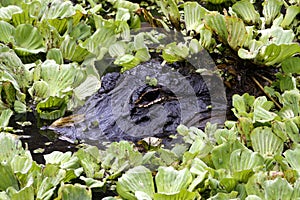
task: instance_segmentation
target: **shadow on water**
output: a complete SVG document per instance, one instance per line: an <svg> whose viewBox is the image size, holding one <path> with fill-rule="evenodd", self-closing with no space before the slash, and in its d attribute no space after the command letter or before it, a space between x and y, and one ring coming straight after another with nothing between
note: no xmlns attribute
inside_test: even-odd
<svg viewBox="0 0 300 200"><path fill-rule="evenodd" d="M50 130L43 130L42 126L43 127L51 124L51 121L44 121L35 116L32 112L27 112L29 113L13 116L9 125L10 126L17 130L22 130L22 132L16 133L21 136L21 140L23 143L24 148L26 144L32 155L33 159L39 163L44 163L45 161L43 155L48 154L54 151L62 151L60 152L72 151L72 152L76 151L76 145L63 140L60 140L55 132ZM16 122L26 122L31 122L31 125L25 126L20 125Z"/></svg>

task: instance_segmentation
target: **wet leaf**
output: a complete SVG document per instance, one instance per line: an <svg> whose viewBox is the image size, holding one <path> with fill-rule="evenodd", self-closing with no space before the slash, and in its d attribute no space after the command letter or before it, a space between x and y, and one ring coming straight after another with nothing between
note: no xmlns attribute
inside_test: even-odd
<svg viewBox="0 0 300 200"><path fill-rule="evenodd" d="M0 164L0 176L1 180L0 185L0 190L4 191L10 187L12 187L17 190L19 189L17 177L14 175L13 170L10 165L6 161L2 161Z"/></svg>
<svg viewBox="0 0 300 200"><path fill-rule="evenodd" d="M85 100L88 97L95 93L100 88L101 84L101 83L96 76L90 75L86 77L85 81L84 81L77 87L73 90L76 97L81 100Z"/></svg>
<svg viewBox="0 0 300 200"><path fill-rule="evenodd" d="M241 143L236 140L237 141L231 142L227 142L222 144L215 147L214 148L212 151L211 157L214 165L216 169L222 169L220 168L229 169L230 167L230 156L234 150L241 149L245 148Z"/></svg>
<svg viewBox="0 0 300 200"><path fill-rule="evenodd" d="M185 190L181 190L179 193L175 194L167 195L169 194L160 194L158 193L154 194L154 200L183 200L181 199L188 200L194 200L196 197L197 196L196 193Z"/></svg>
<svg viewBox="0 0 300 200"><path fill-rule="evenodd" d="M49 98L45 100L38 103L36 109L39 115L42 119L48 119L50 120L57 119L63 116L67 108L67 103L66 105L65 99L61 98L55 97L50 96Z"/></svg>
<svg viewBox="0 0 300 200"><path fill-rule="evenodd" d="M267 127L256 127L252 132L250 136L254 151L259 153L265 157L277 155L275 154L281 154L283 149L283 141L273 133L271 128Z"/></svg>
<svg viewBox="0 0 300 200"><path fill-rule="evenodd" d="M92 199L92 191L88 187L78 184L70 185L72 184L65 184L60 187L58 193L59 198L57 199L68 200L87 200Z"/></svg>
<svg viewBox="0 0 300 200"><path fill-rule="evenodd" d="M225 17L222 15L216 12L212 12L209 14L205 15L204 20L205 20L205 24L212 30L217 34L222 42L227 43L228 34L226 26Z"/></svg>
<svg viewBox="0 0 300 200"><path fill-rule="evenodd" d="M137 199L135 198L135 194L138 190L139 191L146 193L148 196L153 197L154 191L154 185L152 177L152 174L150 170L142 166L137 166L127 171L122 177L118 179L117 186L117 191L123 198L130 199Z"/></svg>
<svg viewBox="0 0 300 200"><path fill-rule="evenodd" d="M299 159L294 159L299 157L298 156L300 155L300 148L298 145L294 150L290 149L284 152L284 155L287 161L291 166L294 169L298 172L299 175L300 173L300 163Z"/></svg>
<svg viewBox="0 0 300 200"><path fill-rule="evenodd" d="M300 73L300 58L298 57L292 57L290 58L289 58L285 60L281 63L283 72L288 73Z"/></svg>
<svg viewBox="0 0 300 200"><path fill-rule="evenodd" d="M54 48L50 49L47 53L47 59L52 60L50 59L55 60L56 63L59 64L63 64L63 56L61 51L59 50L61 49Z"/></svg>
<svg viewBox="0 0 300 200"><path fill-rule="evenodd" d="M186 45L181 43L177 44L175 43L177 42L175 42L168 44L163 50L162 56L167 62L172 63L178 61L184 60L188 55L189 53L189 49Z"/></svg>
<svg viewBox="0 0 300 200"><path fill-rule="evenodd" d="M253 4L246 0L242 0L235 3L232 7L233 11L248 24L258 24L260 20L260 16L258 12L255 9L253 5Z"/></svg>
<svg viewBox="0 0 300 200"><path fill-rule="evenodd" d="M7 110L3 110L1 113L0 118L0 126L3 127L7 127L9 123L9 121L12 115L13 115L13 111L9 109L5 109Z"/></svg>
<svg viewBox="0 0 300 200"><path fill-rule="evenodd" d="M291 199L292 194L293 190L292 186L284 179L282 178L278 178L278 177L274 180L269 180L265 181L264 185L266 191L265 198L269 200L286 199Z"/></svg>
<svg viewBox="0 0 300 200"><path fill-rule="evenodd" d="M286 10L286 14L281 24L281 26L285 28L291 24L294 19L295 21L296 16L300 13L300 7L295 5L291 5L293 6L288 6L288 8Z"/></svg>
<svg viewBox="0 0 300 200"><path fill-rule="evenodd" d="M240 19L236 17L225 17L226 27L227 27L228 35L227 41L231 48L235 50L238 50L241 46L242 48L247 38L247 32L243 21Z"/></svg>
<svg viewBox="0 0 300 200"><path fill-rule="evenodd" d="M278 45L274 44L268 45L267 47L261 48L259 53L256 59L258 63L262 63L268 66L273 65L279 63L295 54L300 53L300 47L298 44L292 43L290 44L282 44Z"/></svg>
<svg viewBox="0 0 300 200"><path fill-rule="evenodd" d="M170 195L179 193L183 189L187 189L187 188L192 181L192 176L191 174L186 168L182 170L178 171L176 170L172 167L158 167L158 172L155 177L155 180L157 188L157 192L161 194L163 194Z"/></svg>
<svg viewBox="0 0 300 200"><path fill-rule="evenodd" d="M0 41L7 44L10 43L14 43L14 38L15 30L14 26L13 26L10 24L4 21L0 21L0 30L2 34L0 36Z"/></svg>
<svg viewBox="0 0 300 200"><path fill-rule="evenodd" d="M268 25L272 24L271 23L279 13L281 8L283 4L283 2L279 0L267 0L269 1L264 1L263 6L263 10L262 12L264 16L266 21L265 23Z"/></svg>
<svg viewBox="0 0 300 200"><path fill-rule="evenodd" d="M22 10L19 6L12 4L10 5L8 5L0 8L0 19L7 21L11 20L12 16L14 13L18 13L22 12ZM2 2L1 3L2 5Z"/></svg>
<svg viewBox="0 0 300 200"><path fill-rule="evenodd" d="M185 24L187 31L194 31L197 33L199 33L200 32L201 24L203 24L202 20L204 17L208 12L208 10L207 10L196 2L186 2L184 5L184 17Z"/></svg>
<svg viewBox="0 0 300 200"><path fill-rule="evenodd" d="M18 26L17 25L15 32L15 37L16 45L15 49L19 55L37 54L37 53L41 52L45 52L45 46L44 48L43 38L41 34L36 27L31 26L33 25L26 24L22 24Z"/></svg>

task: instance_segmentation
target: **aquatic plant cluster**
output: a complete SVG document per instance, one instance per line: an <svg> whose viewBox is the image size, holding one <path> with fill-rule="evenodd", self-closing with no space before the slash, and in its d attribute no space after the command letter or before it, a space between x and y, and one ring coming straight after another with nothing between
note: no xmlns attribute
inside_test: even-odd
<svg viewBox="0 0 300 200"><path fill-rule="evenodd" d="M300 0L283 1L279 0L252 1L210 0L202 2L172 0L152 1L143 1L139 4L123 0L81 0L75 1L53 0L1 0L0 5L0 127L0 199L58 199L96 199L103 198L107 200L122 199L225 199L244 199L248 200L279 199L300 199L300 134L300 100L299 83L300 63L299 27ZM149 138L141 142L143 149L127 141L111 143L106 149L100 150L94 146L82 144L75 153L68 152L64 153L56 151L44 156L46 164L39 164L33 160L30 152L8 126L11 116L17 113L35 112L43 119L54 120L83 105L88 97L95 93L101 86L100 78L110 65L115 65L123 72L151 59L152 55L159 55L168 63L183 61L204 50L221 55L227 50L234 52L240 58L256 66L277 68L276 78L270 86L264 88L266 96L255 97L248 94L232 96L232 111L237 120L226 121L223 127L208 123L204 131L194 127L178 126L177 131L184 141L169 149L156 143L155 138ZM164 41L165 34L170 31L176 31L182 35L183 40ZM144 21L161 31L143 31Z"/></svg>

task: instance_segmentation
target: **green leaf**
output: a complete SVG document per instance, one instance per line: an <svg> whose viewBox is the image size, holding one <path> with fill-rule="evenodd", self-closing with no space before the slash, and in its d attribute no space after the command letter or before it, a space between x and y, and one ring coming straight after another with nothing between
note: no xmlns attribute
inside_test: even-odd
<svg viewBox="0 0 300 200"><path fill-rule="evenodd" d="M63 2L60 0L55 0L51 2L50 6L44 14L43 18L48 19L61 19L70 17L76 14L76 12L70 1L64 2Z"/></svg>
<svg viewBox="0 0 300 200"><path fill-rule="evenodd" d="M31 169L33 161L30 154L26 154L24 155L17 155L12 159L11 164L13 172L16 173L27 174L30 169Z"/></svg>
<svg viewBox="0 0 300 200"><path fill-rule="evenodd" d="M155 180L157 188L157 192L161 194L163 194L170 195L179 193L183 189L187 189L187 188L192 181L192 176L188 169L183 169L179 171L176 170L172 167L158 167L158 172L155 177Z"/></svg>
<svg viewBox="0 0 300 200"><path fill-rule="evenodd" d="M96 76L92 75L89 75L85 80L84 82L83 82L77 87L73 90L76 97L81 100L85 100L88 97L95 93L101 87L101 83Z"/></svg>
<svg viewBox="0 0 300 200"><path fill-rule="evenodd" d="M248 43L244 43L246 44L244 45L248 47L248 50L243 48L240 48L238 51L238 56L243 59L255 59L263 45L263 42L252 39L252 41L251 39Z"/></svg>
<svg viewBox="0 0 300 200"><path fill-rule="evenodd" d="M282 95L283 98L282 103L284 108L286 108L291 109L294 115L294 116L298 116L300 113L300 93L298 89L293 89L295 90L285 91Z"/></svg>
<svg viewBox="0 0 300 200"><path fill-rule="evenodd" d="M209 2L213 4L220 4L230 1L228 0L206 0Z"/></svg>
<svg viewBox="0 0 300 200"><path fill-rule="evenodd" d="M75 64L68 64L58 65L55 61L51 60L47 60L41 65L40 78L40 79L46 82L49 86L49 92L50 90L49 96L54 96L63 97L66 93L71 91L73 85L80 74L82 73L79 67Z"/></svg>
<svg viewBox="0 0 300 200"><path fill-rule="evenodd" d="M2 89L1 94L1 98L8 104L11 108L14 103L16 99L16 90L11 82L3 82L1 86L2 86L1 89Z"/></svg>
<svg viewBox="0 0 300 200"><path fill-rule="evenodd" d="M0 41L7 44L10 43L14 43L15 28L10 24L4 21L0 21L0 29L1 33L0 37Z"/></svg>
<svg viewBox="0 0 300 200"><path fill-rule="evenodd" d="M286 199L291 199L293 190L292 186L286 180L282 178L277 177L275 180L266 180L264 184L266 192L265 195L265 199L271 200Z"/></svg>
<svg viewBox="0 0 300 200"><path fill-rule="evenodd" d="M198 158L194 158L196 159L193 159L192 164L190 170L190 172L194 174L201 175L206 174L208 167L203 161Z"/></svg>
<svg viewBox="0 0 300 200"><path fill-rule="evenodd" d="M59 50L61 49L53 48L51 49L47 52L47 59L50 60L51 60L51 59L56 61L57 64L63 64L63 56L61 51Z"/></svg>
<svg viewBox="0 0 300 200"><path fill-rule="evenodd" d="M82 62L90 53L83 45L82 43L77 44L76 40L72 38L67 35L62 43L60 47L62 54L65 59L77 62Z"/></svg>
<svg viewBox="0 0 300 200"><path fill-rule="evenodd" d="M260 16L258 12L255 9L252 3L251 3L247 0L237 1L232 7L232 10L241 18L248 24L258 24L260 20Z"/></svg>
<svg viewBox="0 0 300 200"><path fill-rule="evenodd" d="M230 192L232 193L224 193L220 192L218 193L214 196L208 199L209 200L225 200L236 199L238 192L234 191Z"/></svg>
<svg viewBox="0 0 300 200"><path fill-rule="evenodd" d="M299 129L298 128L296 124L291 120L286 120L285 123L287 134L289 136L290 140L294 142L295 143L299 143L300 141Z"/></svg>
<svg viewBox="0 0 300 200"><path fill-rule="evenodd" d="M281 154L283 149L283 141L273 133L271 128L267 127L257 127L252 131L251 136L250 134L252 144L254 151L259 153L264 156L264 157L273 156L277 154Z"/></svg>
<svg viewBox="0 0 300 200"><path fill-rule="evenodd" d="M101 181L91 178L86 178L85 176L81 176L80 179L85 182L86 186L88 186L90 188L102 188L105 184L105 182Z"/></svg>
<svg viewBox="0 0 300 200"><path fill-rule="evenodd" d="M36 27L31 26L33 25L27 24L22 24L16 27L15 34L16 47L14 48L17 52L18 54L23 56L25 55L32 54L36 54L40 52L45 52L44 42L43 41L43 37Z"/></svg>
<svg viewBox="0 0 300 200"><path fill-rule="evenodd" d="M1 178L0 186L0 190L4 191L9 187L13 187L15 189L19 189L18 182L17 178L15 176L11 167L7 161L2 161L0 164L0 180Z"/></svg>
<svg viewBox="0 0 300 200"><path fill-rule="evenodd" d="M9 123L9 121L12 115L13 115L13 111L9 109L6 109L2 111L0 117L0 127L7 127Z"/></svg>
<svg viewBox="0 0 300 200"><path fill-rule="evenodd" d="M241 47L242 47L245 42L247 38L247 32L243 21L240 19L236 17L227 17L229 16L225 17L226 25L228 33L228 36L227 41L231 48L235 50L237 50Z"/></svg>
<svg viewBox="0 0 300 200"><path fill-rule="evenodd" d="M34 197L34 188L31 186L27 187L25 187L18 191L17 191L14 193L9 196L11 196L11 200L21 200L25 199L28 200L32 200L36 199Z"/></svg>
<svg viewBox="0 0 300 200"><path fill-rule="evenodd" d="M25 100L25 96L26 95L21 93L21 91L26 91L27 86L28 87L32 77L30 75L28 71L25 67L20 59L13 50L5 46L0 46L0 72L3 71L3 73L1 77L0 75L0 80L4 82L7 81L11 82L16 90L17 90L17 96L20 101Z"/></svg>
<svg viewBox="0 0 300 200"><path fill-rule="evenodd" d="M291 24L293 20L295 20L297 15L300 13L300 8L298 4L298 6L294 5L290 6L289 5L287 9L286 10L286 14L282 22L281 21L281 26L284 28L286 28Z"/></svg>
<svg viewBox="0 0 300 200"><path fill-rule="evenodd" d="M67 103L66 105L65 99L57 97L50 96L49 98L45 100L38 103L36 109L39 115L42 119L47 119L51 120L59 118L63 116L67 108Z"/></svg>
<svg viewBox="0 0 300 200"><path fill-rule="evenodd" d="M182 199L187 200L194 200L197 196L195 192L191 192L183 189L179 193L175 194L167 195L169 194L160 194L158 193L154 194L154 200L184 200Z"/></svg>
<svg viewBox="0 0 300 200"><path fill-rule="evenodd" d="M117 21L128 21L130 18L130 14L128 9L122 8L118 8L117 11L115 19Z"/></svg>
<svg viewBox="0 0 300 200"><path fill-rule="evenodd" d="M78 184L70 185L72 184L63 184L59 189L58 194L61 199L66 200L91 200L92 198L92 193L91 189L85 186Z"/></svg>
<svg viewBox="0 0 300 200"><path fill-rule="evenodd" d="M205 24L214 32L217 34L222 42L227 43L228 34L226 26L225 17L222 15L216 12L212 12L209 14L205 15L204 20Z"/></svg>
<svg viewBox="0 0 300 200"><path fill-rule="evenodd" d="M248 114L252 109L255 99L255 97L253 96L251 96L247 93L246 93L241 96L236 94L232 96L233 102L233 104L232 102L234 108L232 109L234 113L235 116L239 118L239 117L244 116L244 117L248 117Z"/></svg>
<svg viewBox="0 0 300 200"><path fill-rule="evenodd" d="M40 14L41 6L42 8L41 2L37 1L32 1L34 2L21 2L22 12L14 13L12 16L12 23L15 27L21 24L35 24L38 19L38 15Z"/></svg>
<svg viewBox="0 0 300 200"><path fill-rule="evenodd" d="M298 158L299 155L300 157L300 146L296 146L298 147L292 150L293 149L290 149L284 152L284 155L287 161L291 166L292 168L296 170L299 175L300 175L300 160L294 158Z"/></svg>
<svg viewBox="0 0 300 200"><path fill-rule="evenodd" d="M93 146L89 146L86 148L82 148L77 151L74 155L78 157L81 167L83 167L85 175L88 178L102 178L102 175L100 169L100 157L99 150L97 147Z"/></svg>
<svg viewBox="0 0 300 200"><path fill-rule="evenodd" d="M295 73L299 74L300 72L300 58L298 57L291 57L285 60L281 63L282 69L284 73Z"/></svg>
<svg viewBox="0 0 300 200"><path fill-rule="evenodd" d="M233 177L242 182L247 182L250 177L254 172L252 171L257 167L262 166L264 165L264 161L263 157L256 152L252 152L251 150L247 149L238 149L234 151L233 151L230 156L230 166L233 173Z"/></svg>
<svg viewBox="0 0 300 200"><path fill-rule="evenodd" d="M258 41L262 41L265 45L274 44L278 45L283 44L292 44L292 43L294 39L295 35L292 30L284 30L283 28L279 27L271 27L273 28L262 30L261 30L258 32L262 35L261 36Z"/></svg>
<svg viewBox="0 0 300 200"><path fill-rule="evenodd" d="M268 179L267 175L268 174L261 171L257 173L255 173L251 178L250 176L249 180L245 186L247 194L250 195L257 195L255 196L262 198L260 199L265 199L265 193L264 182Z"/></svg>
<svg viewBox="0 0 300 200"><path fill-rule="evenodd" d="M265 18L265 23L269 26L280 12L280 10L283 4L283 2L279 0L268 0L263 2L263 10L262 12Z"/></svg>
<svg viewBox="0 0 300 200"><path fill-rule="evenodd" d="M132 167L141 165L143 160L141 153L135 151L133 147L129 142L125 141L122 141L118 143L113 143L109 146L107 150L103 152L101 152L101 156L102 166L107 169L110 169L112 176L119 175L119 173Z"/></svg>
<svg viewBox="0 0 300 200"><path fill-rule="evenodd" d="M91 36L91 27L85 23L81 22L74 27L72 27L72 29L69 35L70 35L70 37L78 41L78 40L82 40L82 41L86 39Z"/></svg>
<svg viewBox="0 0 300 200"><path fill-rule="evenodd" d="M27 109L26 110L26 105L22 102L18 100L17 99L14 103L14 111L17 113L26 113Z"/></svg>
<svg viewBox="0 0 300 200"><path fill-rule="evenodd" d="M258 166L260 166L264 164L264 160L263 157L256 152L252 152L251 150L247 149L238 149L234 151L233 151L230 156L230 162L231 170L234 172L246 170L253 169Z"/></svg>
<svg viewBox="0 0 300 200"><path fill-rule="evenodd" d="M37 101L40 101L49 97L50 93L50 89L48 83L42 80L40 81L35 81L32 86L32 87L28 89L28 92L33 99Z"/></svg>
<svg viewBox="0 0 300 200"><path fill-rule="evenodd" d="M298 199L300 196L300 179L298 178L296 182L294 184L294 189L293 194L291 199Z"/></svg>
<svg viewBox="0 0 300 200"><path fill-rule="evenodd" d="M23 149L21 141L17 139L16 138L15 136L7 133L1 132L0 133L0 147L1 145L0 152L0 161L3 162L8 162L10 163L14 156L18 155L22 155L25 154L26 151Z"/></svg>
<svg viewBox="0 0 300 200"><path fill-rule="evenodd" d="M62 153L64 152L55 151L49 154L44 155L44 157L46 164L50 164L61 165L65 163L66 163L71 160L72 157L72 153L68 151L69 152ZM75 160L75 164L77 161L78 160Z"/></svg>
<svg viewBox="0 0 300 200"><path fill-rule="evenodd" d="M261 200L263 199L255 195L248 195L245 200Z"/></svg>
<svg viewBox="0 0 300 200"><path fill-rule="evenodd" d="M1 192L0 193L0 199L5 200L11 200L11 198L6 194L7 193L3 191Z"/></svg>
<svg viewBox="0 0 300 200"><path fill-rule="evenodd" d="M162 56L167 62L172 63L178 61L184 60L189 54L189 49L187 46L187 45L181 43L177 44L175 43L177 42L172 42L174 43L167 44L165 48L163 49Z"/></svg>
<svg viewBox="0 0 300 200"><path fill-rule="evenodd" d="M126 199L136 199L134 194L138 191L144 192L145 193L151 197L153 197L154 191L154 185L152 177L152 174L150 170L142 166L137 166L127 171L122 177L118 179L117 186L117 191L119 195Z"/></svg>
<svg viewBox="0 0 300 200"><path fill-rule="evenodd" d="M224 177L226 178L222 178L219 183L220 184L219 186L223 189L224 189L228 192L229 192L233 191L237 184L237 180L233 178L232 178Z"/></svg>
<svg viewBox="0 0 300 200"><path fill-rule="evenodd" d="M114 62L114 64L121 66L122 66L122 68L121 72L123 72L127 70L129 70L136 66L140 63L140 60L134 56L129 54L126 54L122 56L117 58Z"/></svg>
<svg viewBox="0 0 300 200"><path fill-rule="evenodd" d="M204 17L208 12L208 10L207 10L196 2L185 2L184 5L184 20L187 31L194 31L197 33L201 32L200 31L201 25L203 24L202 20Z"/></svg>
<svg viewBox="0 0 300 200"><path fill-rule="evenodd" d="M12 19L12 15L15 13L19 13L22 12L22 9L18 6L11 4L13 5L8 5L5 7L1 7L0 10L0 19L7 21L10 21ZM1 3L2 5L2 2Z"/></svg>
<svg viewBox="0 0 300 200"><path fill-rule="evenodd" d="M268 111L260 106L258 106L254 109L253 116L253 122L259 122L263 123L271 121L278 115L272 112Z"/></svg>
<svg viewBox="0 0 300 200"><path fill-rule="evenodd" d="M149 60L150 60L151 56L149 53L149 52L148 48L145 48L137 50L136 54L135 55L136 58L141 62L145 62Z"/></svg>
<svg viewBox="0 0 300 200"><path fill-rule="evenodd" d="M239 141L235 140L234 142L227 142L217 146L212 150L211 158L216 169L220 169L222 168L226 169L230 169L230 156L232 152L238 149L241 149L245 148Z"/></svg>
<svg viewBox="0 0 300 200"><path fill-rule="evenodd" d="M97 30L90 38L89 38L84 42L83 47L87 49L88 51L93 53L94 54L95 54L98 59L102 59L104 55L108 50L109 47L116 42L116 36L113 28L109 27L102 27L98 29Z"/></svg>
<svg viewBox="0 0 300 200"><path fill-rule="evenodd" d="M300 53L300 48L299 44L293 43L289 44L282 44L278 45L274 44L268 45L267 47L261 48L259 53L256 59L255 59L258 63L262 63L268 66L273 65L279 63L288 58L298 53Z"/></svg>
<svg viewBox="0 0 300 200"><path fill-rule="evenodd" d="M126 54L126 43L122 41L119 41L113 44L109 47L109 52L110 56L115 57L120 57Z"/></svg>
<svg viewBox="0 0 300 200"><path fill-rule="evenodd" d="M165 16L166 17L170 20L171 24L178 30L180 29L180 23L179 25L180 19L180 15L179 10L177 4L177 2L173 0L164 0L160 1L156 1L157 5L158 5Z"/></svg>

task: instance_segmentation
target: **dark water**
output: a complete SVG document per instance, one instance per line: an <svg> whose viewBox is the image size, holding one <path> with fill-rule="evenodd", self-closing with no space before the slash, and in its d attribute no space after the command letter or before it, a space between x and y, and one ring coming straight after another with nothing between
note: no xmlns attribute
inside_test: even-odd
<svg viewBox="0 0 300 200"><path fill-rule="evenodd" d="M73 144L64 140L60 140L55 132L48 130L43 130L42 126L43 127L50 124L50 121L45 121L39 120L39 118L32 113L28 113L21 115L13 116L9 125L15 129L22 130L22 132L16 133L21 136L21 140L25 148L27 146L31 153L33 157L33 159L39 163L44 163L45 161L43 155L48 154L54 151L62 151L60 152L72 151L72 152L76 151L76 144ZM18 120L20 122L29 121L33 125L26 126L22 126L17 124ZM33 152L37 149L44 149L44 151L40 153Z"/></svg>

